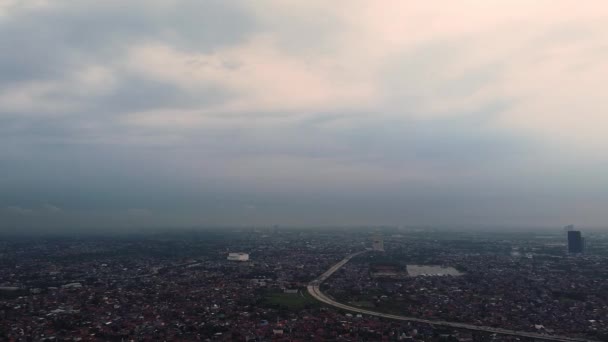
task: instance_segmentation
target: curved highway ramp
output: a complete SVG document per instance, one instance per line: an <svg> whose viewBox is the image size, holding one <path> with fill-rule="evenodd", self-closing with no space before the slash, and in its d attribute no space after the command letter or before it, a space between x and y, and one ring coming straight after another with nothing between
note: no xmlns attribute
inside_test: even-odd
<svg viewBox="0 0 608 342"><path fill-rule="evenodd" d="M550 335L521 331L497 328L486 326L479 326L470 324L437 320L432 320L389 314L372 311L344 304L337 302L327 296L320 291L320 285L334 273L353 258L368 251L367 250L355 253L348 256L336 264L316 279L309 283L307 287L309 294L318 300L324 303L337 308L352 312L390 319L415 322L461 329L516 336L546 341L575 342L599 342L594 340L554 335Z"/></svg>

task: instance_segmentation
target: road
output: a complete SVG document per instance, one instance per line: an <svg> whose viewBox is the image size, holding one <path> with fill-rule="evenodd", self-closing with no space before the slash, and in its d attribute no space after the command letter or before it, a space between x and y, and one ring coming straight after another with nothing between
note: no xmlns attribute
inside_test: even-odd
<svg viewBox="0 0 608 342"><path fill-rule="evenodd" d="M352 312L396 320L415 322L448 327L462 329L492 333L530 338L546 341L575 342L600 342L593 340L554 335L550 335L490 327L486 326L479 326L470 324L437 320L432 320L382 313L351 306L337 302L332 299L321 292L319 286L334 273L356 256L367 252L367 250L359 252L355 253L348 256L336 264L316 279L309 283L307 287L309 294L318 300L324 303L337 308Z"/></svg>

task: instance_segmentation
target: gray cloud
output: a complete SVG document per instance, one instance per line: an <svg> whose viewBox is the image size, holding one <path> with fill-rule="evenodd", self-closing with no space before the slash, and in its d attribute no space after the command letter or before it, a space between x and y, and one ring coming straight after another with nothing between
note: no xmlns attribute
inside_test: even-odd
<svg viewBox="0 0 608 342"><path fill-rule="evenodd" d="M4 208L3 207L4 213L5 212L12 215L16 215L23 216L31 215L35 212L33 210L16 206L8 206Z"/></svg>
<svg viewBox="0 0 608 342"><path fill-rule="evenodd" d="M605 157L599 152L605 147L602 94L597 91L605 80L601 69L604 56L593 19L577 22L566 13L554 14L551 21L526 19L489 11L490 24L483 20L462 23L455 13L393 3L391 13L370 3L349 2L347 10L336 4L307 2L292 8L281 2L268 1L255 5L234 1L138 1L55 1L39 7L20 5L0 16L0 204L3 227L133 227L138 225L309 224L557 224L561 221L600 224L608 218L601 208L608 200L600 190L608 186ZM414 20L430 14L446 26L442 30ZM573 119L570 114L575 107L583 119Z"/></svg>

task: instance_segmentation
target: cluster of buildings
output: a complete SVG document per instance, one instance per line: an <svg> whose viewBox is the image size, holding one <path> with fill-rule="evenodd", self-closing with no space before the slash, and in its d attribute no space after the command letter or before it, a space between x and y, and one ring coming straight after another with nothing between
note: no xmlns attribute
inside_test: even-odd
<svg viewBox="0 0 608 342"><path fill-rule="evenodd" d="M325 284L325 292L342 302L366 308L408 316L465 323L523 331L581 337L600 340L608 340L608 257L598 255L572 256L563 251L561 255L548 254L552 251L552 243L543 239L536 242L528 240L523 249L536 252L518 253L508 253L508 249L518 249L517 243L502 239L498 241L483 241L485 245L497 244L493 250L478 250L474 244L464 248L457 244L451 245L448 241L424 239L415 240L411 239L391 243L383 255L373 254L362 255L348 264ZM447 272L442 276L434 276L432 272L425 274L407 274L408 264L427 264L429 269L450 270L456 268L458 272ZM546 244L550 245L547 251L542 247ZM512 245L505 250L504 245Z"/></svg>
<svg viewBox="0 0 608 342"><path fill-rule="evenodd" d="M418 241L407 238L375 235L366 230L256 230L255 229L119 238L4 240L0 242L0 341L362 341L522 341L526 339L450 329L422 324L385 320L323 306L307 295L305 286L345 256L367 248L387 252L367 253L365 258L352 260L324 284L329 294L340 300L380 310L404 311L420 316L530 330L588 336L606 331L608 277L605 260L588 255L571 258L541 254L534 258L471 252L457 243L431 239ZM412 260L419 264L452 265L465 274L458 277L407 277L407 268L381 266L391 258ZM392 278L381 275L396 269L406 275ZM372 277L369 270L373 264L378 275ZM501 250L496 245L487 250Z"/></svg>
<svg viewBox="0 0 608 342"><path fill-rule="evenodd" d="M199 240L191 238L117 239L85 239L6 241L0 244L0 341L171 341L269 341L388 340L435 339L436 331L430 327L381 321L370 317L362 317L320 306L311 298L305 298L304 286L345 255L362 246L362 238L348 238L332 233L291 233L235 232L214 240L202 235ZM289 303L300 299L304 305L294 308ZM277 294L285 304L267 299Z"/></svg>

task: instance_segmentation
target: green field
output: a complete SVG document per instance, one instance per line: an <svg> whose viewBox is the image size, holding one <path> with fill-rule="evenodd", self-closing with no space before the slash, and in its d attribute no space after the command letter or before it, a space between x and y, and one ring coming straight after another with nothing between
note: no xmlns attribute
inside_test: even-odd
<svg viewBox="0 0 608 342"><path fill-rule="evenodd" d="M279 292L268 292L264 298L264 302L269 305L274 306L278 306L286 308L292 310L300 310L306 308L306 307L317 306L318 302L314 299L304 290L297 294L291 294Z"/></svg>

